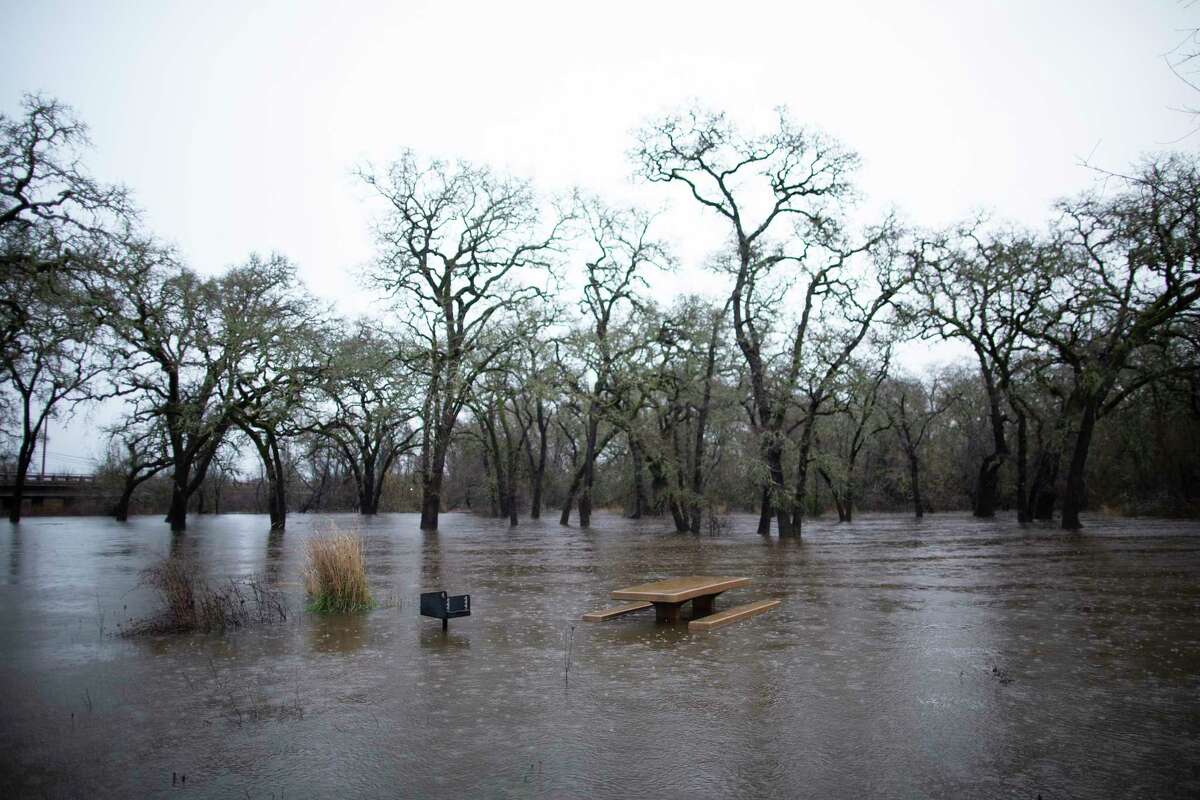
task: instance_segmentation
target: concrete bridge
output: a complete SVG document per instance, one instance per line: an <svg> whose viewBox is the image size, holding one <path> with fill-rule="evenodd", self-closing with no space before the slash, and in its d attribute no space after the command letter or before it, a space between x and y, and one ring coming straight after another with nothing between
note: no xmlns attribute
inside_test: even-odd
<svg viewBox="0 0 1200 800"><path fill-rule="evenodd" d="M43 473L29 473L26 477L23 495L23 514L37 515L71 513L75 507L85 501L93 501L101 495L94 476L86 475ZM16 472L0 472L0 504L6 512L12 507Z"/></svg>

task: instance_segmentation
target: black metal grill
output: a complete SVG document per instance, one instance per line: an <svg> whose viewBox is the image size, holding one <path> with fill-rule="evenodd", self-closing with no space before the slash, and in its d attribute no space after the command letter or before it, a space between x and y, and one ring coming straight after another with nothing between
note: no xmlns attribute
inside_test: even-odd
<svg viewBox="0 0 1200 800"><path fill-rule="evenodd" d="M442 619L442 629L447 631L449 618L471 616L470 595L464 595L450 596L446 591L423 592L420 596L420 615L440 619Z"/></svg>

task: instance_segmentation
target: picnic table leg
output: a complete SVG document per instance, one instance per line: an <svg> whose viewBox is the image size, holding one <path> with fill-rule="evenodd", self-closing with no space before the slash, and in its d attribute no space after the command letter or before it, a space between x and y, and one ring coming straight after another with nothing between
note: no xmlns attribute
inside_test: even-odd
<svg viewBox="0 0 1200 800"><path fill-rule="evenodd" d="M654 605L656 613L656 622L661 623L678 624L680 620L680 610L683 603L664 603L656 602Z"/></svg>
<svg viewBox="0 0 1200 800"><path fill-rule="evenodd" d="M714 612L714 603L716 595L706 595L698 596L692 599L692 618L695 619L710 615Z"/></svg>

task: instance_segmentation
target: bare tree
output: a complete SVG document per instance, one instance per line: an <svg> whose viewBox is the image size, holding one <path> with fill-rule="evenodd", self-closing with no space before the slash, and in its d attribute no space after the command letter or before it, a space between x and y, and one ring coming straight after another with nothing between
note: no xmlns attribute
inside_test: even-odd
<svg viewBox="0 0 1200 800"><path fill-rule="evenodd" d="M890 247L896 234L889 221L853 241L838 218L853 194L849 178L858 163L857 156L823 135L794 125L781 109L774 129L762 135L744 136L721 114L693 110L654 122L640 132L634 154L641 175L650 181L682 183L698 203L722 217L729 226L734 250L731 304L734 335L750 372L751 416L767 476L758 531L767 534L774 515L781 537L799 533L801 502L784 484L785 425L816 319L844 308L846 324L831 355L831 377L841 368L908 278L892 270ZM792 280L804 281L798 319L786 325L778 321ZM856 273L852 267L863 256L875 256L875 264ZM781 276L786 266L799 275ZM873 272L875 287L865 277Z"/></svg>
<svg viewBox="0 0 1200 800"><path fill-rule="evenodd" d="M371 278L394 299L402 314L400 320L421 348L424 404L421 451L422 495L421 529L436 530L441 509L444 468L454 428L476 378L511 343L487 341L488 328L516 316L524 304L543 295L561 228L561 220L539 233L539 206L528 183L495 175L488 169L464 163L422 162L409 151L383 171L362 170L361 177L387 204L375 230L379 253Z"/></svg>
<svg viewBox="0 0 1200 800"><path fill-rule="evenodd" d="M655 422L655 438L649 438L644 448L648 453L653 499L656 510L663 494L677 531L699 533L708 505L707 489L712 470L722 455L720 434L713 436L713 418L728 425L730 421L721 416L736 406L733 393L720 386L721 379L730 373L730 349L722 334L727 323L728 306L715 307L693 296L683 298L663 316L653 343L655 360L648 400Z"/></svg>
<svg viewBox="0 0 1200 800"><path fill-rule="evenodd" d="M580 306L584 321L574 337L575 353L584 367L576 386L577 401L585 408L583 448L579 465L578 496L579 524L584 527L590 525L600 426L605 419L612 422L618 418L623 388L617 379L621 363L644 344L636 338L614 331L614 326L625 321L644 304L636 292L645 282L644 272L654 268L669 268L671 262L664 245L651 235L652 216L632 209L612 209L592 197L582 201L579 215L586 229L586 242L583 247L584 279L583 297ZM560 519L561 524L568 524L573 494L569 494Z"/></svg>
<svg viewBox="0 0 1200 800"><path fill-rule="evenodd" d="M20 521L25 484L34 453L48 420L66 403L74 403L95 395L92 382L105 368L96 357L94 342L96 330L89 318L67 301L61 291L54 291L42 280L31 278L7 285L6 300L19 309L20 321L12 330L0 353L1 385L15 394L18 423L14 484L9 519L13 523Z"/></svg>
<svg viewBox="0 0 1200 800"><path fill-rule="evenodd" d="M1108 197L1097 191L1060 204L1062 220L1058 234L1063 259L1048 276L1050 282L1036 315L1025 321L1023 332L1047 349L1069 369L1069 387L1063 407L1070 429L1070 453L1061 527L1071 530L1081 528L1079 515L1085 504L1085 468L1096 423L1142 387L1165 376L1193 367L1153 358L1153 354L1188 336L1196 321L1200 290L1200 172L1195 159L1178 155L1145 163L1138 172L1120 180L1120 190Z"/></svg>
<svg viewBox="0 0 1200 800"><path fill-rule="evenodd" d="M832 418L837 449L829 448L825 462L818 470L830 489L838 512L840 522L852 522L856 498L856 483L859 459L865 446L871 439L891 426L890 420L880 410L881 390L888 377L891 366L891 348L885 346L873 362L860 358L853 359L844 372L833 401L836 413Z"/></svg>
<svg viewBox="0 0 1200 800"><path fill-rule="evenodd" d="M88 143L86 129L67 107L50 98L26 94L18 119L0 115L0 389L15 394L17 430L15 495L9 518L15 522L20 518L23 489L34 449L47 421L65 403L80 400L96 392L92 379L102 370L94 357L97 331L85 304L87 280L97 268L97 255L111 229L128 225L135 216L124 189L97 182L80 163L81 152Z"/></svg>
<svg viewBox="0 0 1200 800"><path fill-rule="evenodd" d="M111 512L117 521L127 521L133 495L138 487L171 466L169 449L161 419L155 418L141 424L128 417L110 429L108 462L113 469L119 470L122 477L122 486Z"/></svg>
<svg viewBox="0 0 1200 800"><path fill-rule="evenodd" d="M305 395L320 379L321 364L320 343L324 322L318 304L301 288L293 266L279 255L263 259L252 255L246 264L229 271L221 280L220 310L223 330L228 341L241 340L234 348L240 360L229 366L234 379L220 385L234 425L250 441L261 461L268 491L267 507L272 529L284 529L288 507L285 442L302 431L301 415Z"/></svg>
<svg viewBox="0 0 1200 800"><path fill-rule="evenodd" d="M28 93L22 98L22 116L16 119L0 115L0 230L48 227L62 229L61 239L80 233L104 233L115 223L126 221L135 214L127 192L123 187L101 183L91 176L81 162L81 151L90 145L86 126L76 118L70 108L50 97Z"/></svg>
<svg viewBox="0 0 1200 800"><path fill-rule="evenodd" d="M357 508L362 515L377 514L385 482L396 460L415 447L420 428L412 423L419 420L420 401L416 396L416 381L407 360L411 357L401 339L361 319L344 336L335 336L325 344L326 356L316 394L309 402L306 426L332 443L346 468L352 475L357 492Z"/></svg>
<svg viewBox="0 0 1200 800"><path fill-rule="evenodd" d="M185 531L188 500L200 488L227 433L246 413L242 407L255 396L239 390L260 381L261 355L279 342L286 330L269 327L278 319L288 318L283 310L293 301L294 269L283 257L252 258L220 277L205 279L178 263L172 254L153 242L133 239L126 242L93 300L95 312L112 335L106 352L112 363L110 378L117 392L130 399L132 420L143 425L161 417L171 455L172 497L167 519L173 531Z"/></svg>
<svg viewBox="0 0 1200 800"><path fill-rule="evenodd" d="M1026 488L1026 403L1020 399L1022 366L1028 366L1030 343L1025 334L1027 323L1048 288L1047 275L1057 251L1031 234L1008 230L987 230L983 220L976 220L953 231L924 242L920 252L915 295L923 306L920 312L926 333L966 342L972 348L987 397L992 449L979 464L973 512L977 517L994 517L997 503L1001 468L1013 458L1006 426L1015 415L1018 426L1018 495L1024 496Z"/></svg>
<svg viewBox="0 0 1200 800"><path fill-rule="evenodd" d="M926 508L921 492L922 456L924 448L937 420L957 398L947 390L940 374L934 372L927 381L899 376L890 379L883 388L881 399L881 409L888 419L904 454L909 474L909 485L915 517L923 518Z"/></svg>
<svg viewBox="0 0 1200 800"><path fill-rule="evenodd" d="M518 371L521 389L514 398L513 410L521 427L529 433L523 437L530 487L530 518L539 519L541 515L549 455L550 429L556 415L561 393L554 380L553 349L545 336L528 336L522 341L518 354ZM554 324L556 313L549 306L533 311L537 318L535 329L546 330Z"/></svg>

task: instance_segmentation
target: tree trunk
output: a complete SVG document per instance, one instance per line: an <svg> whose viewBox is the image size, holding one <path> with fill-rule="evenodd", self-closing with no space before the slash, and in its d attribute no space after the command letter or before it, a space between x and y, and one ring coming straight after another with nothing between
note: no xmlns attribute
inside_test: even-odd
<svg viewBox="0 0 1200 800"><path fill-rule="evenodd" d="M442 479L441 470L423 477L422 484L421 516L420 525L420 530L437 531L440 510Z"/></svg>
<svg viewBox="0 0 1200 800"><path fill-rule="evenodd" d="M773 514L769 485L764 485L761 494L759 519L757 529L758 534L764 536L770 536L771 521Z"/></svg>
<svg viewBox="0 0 1200 800"><path fill-rule="evenodd" d="M448 423L443 422L435 432L432 441L426 438L422 456L422 494L420 530L437 531L440 511L446 457L453 428L453 418Z"/></svg>
<svg viewBox="0 0 1200 800"><path fill-rule="evenodd" d="M508 461L506 470L508 477L505 487L507 492L504 499L510 526L514 527L519 524L517 500L517 462L519 455L519 445L512 442L506 425L505 433Z"/></svg>
<svg viewBox="0 0 1200 800"><path fill-rule="evenodd" d="M367 516L374 516L378 511L378 498L375 491L376 465L374 455L364 456L359 488L359 514Z"/></svg>
<svg viewBox="0 0 1200 800"><path fill-rule="evenodd" d="M630 519L641 519L645 512L647 503L645 485L645 460L641 446L634 435L629 436L630 453L632 465L632 478L634 499Z"/></svg>
<svg viewBox="0 0 1200 800"><path fill-rule="evenodd" d="M1027 487L1028 477L1027 473L1028 443L1028 427L1026 414L1017 410L1017 482L1016 491L1018 515L1018 522L1025 523L1030 521Z"/></svg>
<svg viewBox="0 0 1200 800"><path fill-rule="evenodd" d="M496 410L494 406L489 406L486 413L480 415L480 427L483 440L485 471L490 463L492 473L493 487L491 495L493 517L508 517L510 513L508 504L510 495L509 484L511 477L505 467L506 459L499 442L496 424Z"/></svg>
<svg viewBox="0 0 1200 800"><path fill-rule="evenodd" d="M692 530L691 522L683 506L676 498L673 497L668 500L668 506L674 522L676 532L685 533Z"/></svg>
<svg viewBox="0 0 1200 800"><path fill-rule="evenodd" d="M516 502L515 481L510 480L508 486L508 494L506 500L508 511L508 515L510 527L514 527L519 524L517 503Z"/></svg>
<svg viewBox="0 0 1200 800"><path fill-rule="evenodd" d="M777 532L780 537L786 537L792 535L791 515L792 510L787 500L784 479L782 448L778 443L768 445L766 449L765 458L770 479L771 494L770 501L773 508L777 526ZM778 440L779 436L773 435L773 439ZM760 534L762 521L760 518ZM768 534L769 532L769 517L768 519Z"/></svg>
<svg viewBox="0 0 1200 800"><path fill-rule="evenodd" d="M177 473L173 481L171 498L168 513L166 518L172 532L184 532L187 526L186 521L188 496L185 488L180 486L180 480Z"/></svg>
<svg viewBox="0 0 1200 800"><path fill-rule="evenodd" d="M993 454L986 457L981 464L977 480L977 489L973 513L975 517L990 518L995 516L999 479L999 471L1004 459Z"/></svg>
<svg viewBox="0 0 1200 800"><path fill-rule="evenodd" d="M127 476L123 486L122 491L112 510L112 514L116 521L126 522L128 519L132 496L138 484L133 478Z"/></svg>
<svg viewBox="0 0 1200 800"><path fill-rule="evenodd" d="M1061 463L1064 437L1065 416L1059 416L1054 423L1051 442L1046 441L1039 426L1038 435L1039 450L1035 465L1034 476L1030 487L1028 501L1030 519L1042 521L1052 521L1057 498L1056 486Z"/></svg>
<svg viewBox="0 0 1200 800"><path fill-rule="evenodd" d="M660 516L666 507L668 500L670 485L670 480L664 468L662 457L653 457L648 460L648 468L650 475L650 484L649 513L655 516Z"/></svg>
<svg viewBox="0 0 1200 800"><path fill-rule="evenodd" d="M32 444L28 446L23 441L18 453L17 470L14 481L12 503L9 513L9 519L11 523L18 523L21 518L23 502L28 470L31 463L36 443L36 432Z"/></svg>
<svg viewBox="0 0 1200 800"><path fill-rule="evenodd" d="M268 481L268 509L270 521L271 530L283 530L286 525L287 505L286 482L286 474L278 440L273 432L267 432L266 437L267 450L266 455L266 474ZM220 490L218 486L218 498Z"/></svg>
<svg viewBox="0 0 1200 800"><path fill-rule="evenodd" d="M809 421L805 424L798 449L796 496L793 517L793 535L800 537L802 530L804 507L804 502L807 493L808 475L810 457L814 443L815 419L821 402L810 403L808 410Z"/></svg>
<svg viewBox="0 0 1200 800"><path fill-rule="evenodd" d="M1001 394L986 366L984 354L977 350L977 354L980 360L983 380L988 398L988 411L993 441L993 452L984 458L979 469L974 511L974 516L982 518L991 518L995 516L1000 470L1009 453L1004 430L1004 417L1001 405Z"/></svg>
<svg viewBox="0 0 1200 800"><path fill-rule="evenodd" d="M1061 458L1061 454L1056 448L1050 447L1039 452L1029 496L1029 514L1032 519L1042 521L1052 520L1057 498L1056 485Z"/></svg>
<svg viewBox="0 0 1200 800"><path fill-rule="evenodd" d="M542 497L543 489L545 464L543 459L536 470L531 474L531 494L530 515L531 519L540 519L543 501Z"/></svg>
<svg viewBox="0 0 1200 800"><path fill-rule="evenodd" d="M1096 420L1096 403L1089 401L1085 405L1079 429L1076 435L1067 477L1066 491L1064 495L1061 527L1065 530L1077 530L1083 527L1079 516L1086 504L1085 467Z"/></svg>
<svg viewBox="0 0 1200 800"><path fill-rule="evenodd" d="M818 472L829 488L833 499L840 523L849 521L846 505L842 494L827 471L819 468Z"/></svg>
<svg viewBox="0 0 1200 800"><path fill-rule="evenodd" d="M536 462L531 458L530 483L531 498L530 515L531 519L539 519L542 511L544 477L547 462L548 440L547 435L548 421L545 416L543 402L539 399L537 403L537 426L539 433L539 450Z"/></svg>
<svg viewBox="0 0 1200 800"><path fill-rule="evenodd" d="M599 421L592 415L590 419L586 433L585 453L582 467L583 471L578 503L579 523L581 527L589 527L592 508L592 495L595 477L595 462L597 455L597 443Z"/></svg>
<svg viewBox="0 0 1200 800"><path fill-rule="evenodd" d="M699 533L702 520L705 485L704 466L705 444L715 371L717 347L720 340L720 331L724 316L724 312L713 320L706 356L703 396L702 401L697 413L692 458L690 525L691 532Z"/></svg>
<svg viewBox="0 0 1200 800"><path fill-rule="evenodd" d="M921 495L920 480L920 473L919 460L915 452L910 452L908 456L911 486L915 517L919 519L924 517L924 509Z"/></svg>
<svg viewBox="0 0 1200 800"><path fill-rule="evenodd" d="M283 530L286 525L287 504L283 462L277 437L272 431L252 427L247 423L241 423L240 428L251 441L258 452L263 468L267 491L266 504L271 530ZM218 485L216 492L216 503L219 511L219 497L220 489Z"/></svg>
<svg viewBox="0 0 1200 800"><path fill-rule="evenodd" d="M491 451L485 438L482 443L481 456L483 472L488 491L489 517L500 517L499 487L496 472L493 468Z"/></svg>

